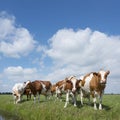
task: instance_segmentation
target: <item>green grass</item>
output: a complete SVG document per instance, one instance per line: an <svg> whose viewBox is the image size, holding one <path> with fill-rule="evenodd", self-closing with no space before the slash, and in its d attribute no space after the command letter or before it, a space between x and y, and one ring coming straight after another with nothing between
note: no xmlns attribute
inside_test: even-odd
<svg viewBox="0 0 120 120"><path fill-rule="evenodd" d="M94 110L93 108L93 104L91 105L86 104L87 102L87 100L85 100L85 103L83 107L80 105L79 97L78 100L78 105L79 106L75 107L71 104L68 104L67 108L64 108L65 101L59 102L61 101L54 101L53 99L46 101L45 100L45 99L42 95L41 98L40 103L36 102L34 105L33 99L29 101L26 101L26 96L23 97L24 101L18 104L17 105L13 104L13 96L11 95L0 95L0 111L4 113L5 114L12 115L17 120L19 119L15 117L17 116L22 120L61 120L120 120L120 112L119 114L120 108L120 95L104 95L103 98L103 110ZM92 99L91 100L92 102Z"/></svg>

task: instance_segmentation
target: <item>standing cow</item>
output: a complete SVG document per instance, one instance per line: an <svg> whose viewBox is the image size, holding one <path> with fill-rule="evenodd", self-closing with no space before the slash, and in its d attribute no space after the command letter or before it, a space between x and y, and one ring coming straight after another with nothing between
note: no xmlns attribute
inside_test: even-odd
<svg viewBox="0 0 120 120"><path fill-rule="evenodd" d="M107 76L109 75L110 71L108 71L100 70L98 73L94 72L92 72L84 76L81 83L80 82L81 90L85 92L83 93L82 91L82 94L90 95L91 94L93 98L94 106L95 111L97 109L96 102L98 96L99 100L99 108L101 111L102 107L102 95L104 94L104 90L106 86L107 80ZM81 98L81 102L83 105L82 99L82 95Z"/></svg>
<svg viewBox="0 0 120 120"><path fill-rule="evenodd" d="M36 101L36 97L38 93L38 101L40 101L40 94L42 94L46 96L46 97L50 95L51 93L51 87L52 85L50 81L46 81L36 80L32 82L30 82L27 86L27 88L29 88L34 96L34 104Z"/></svg>
<svg viewBox="0 0 120 120"><path fill-rule="evenodd" d="M65 108L66 108L69 102L69 98L71 95L73 102L74 106L76 106L76 93L79 88L79 80L77 80L75 76L71 76L66 78L65 79L65 80L58 81L56 84L56 92L57 96L62 94L63 92L66 93L66 101L64 107Z"/></svg>
<svg viewBox="0 0 120 120"><path fill-rule="evenodd" d="M81 80L78 80L75 76L71 76L65 79L65 80L67 83L65 87L63 87L68 89L68 90L66 94L66 102L64 108L66 108L68 103L69 103L69 97L71 94L73 101L75 107L76 105L76 96L80 88L79 84Z"/></svg>

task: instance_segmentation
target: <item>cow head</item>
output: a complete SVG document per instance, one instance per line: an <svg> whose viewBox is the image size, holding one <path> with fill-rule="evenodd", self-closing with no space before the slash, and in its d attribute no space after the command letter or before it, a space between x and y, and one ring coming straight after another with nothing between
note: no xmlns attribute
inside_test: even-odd
<svg viewBox="0 0 120 120"><path fill-rule="evenodd" d="M71 76L69 77L65 80L71 81L72 85L72 92L75 92L76 91L79 84L78 81L75 76Z"/></svg>
<svg viewBox="0 0 120 120"><path fill-rule="evenodd" d="M107 76L109 75L110 71L104 71L102 70L98 72L98 76L100 80L101 85L102 84L106 84L107 80Z"/></svg>

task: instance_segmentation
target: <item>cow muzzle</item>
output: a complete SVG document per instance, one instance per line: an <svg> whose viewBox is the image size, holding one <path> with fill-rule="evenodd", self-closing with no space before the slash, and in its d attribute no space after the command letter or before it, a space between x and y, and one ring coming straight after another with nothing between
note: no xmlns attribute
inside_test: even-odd
<svg viewBox="0 0 120 120"><path fill-rule="evenodd" d="M76 92L76 88L73 88L72 91L74 94Z"/></svg>
<svg viewBox="0 0 120 120"><path fill-rule="evenodd" d="M101 80L100 83L102 84L106 84L106 81L105 80Z"/></svg>

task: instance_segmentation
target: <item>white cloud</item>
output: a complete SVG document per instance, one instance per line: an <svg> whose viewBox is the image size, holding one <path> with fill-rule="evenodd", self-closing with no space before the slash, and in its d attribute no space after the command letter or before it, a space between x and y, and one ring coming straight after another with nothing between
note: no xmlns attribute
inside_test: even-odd
<svg viewBox="0 0 120 120"><path fill-rule="evenodd" d="M0 53L1 53L6 56L10 57L19 58L21 56L27 55L30 51L34 49L36 41L35 43L35 41L29 31L25 28L16 26L15 19L15 17L11 15L11 16L9 15L5 12L1 12L0 15L0 27L1 25L0 30Z"/></svg>
<svg viewBox="0 0 120 120"><path fill-rule="evenodd" d="M47 55L53 59L56 64L58 63L58 64L62 66L67 65L71 65L71 64L75 65L79 65L79 67L83 67L82 66L86 67L91 66L92 70L95 67L101 68L102 67L109 68L111 63L114 64L116 61L116 64L119 64L119 61L120 59L118 55L120 54L120 47L119 49L120 43L120 36L109 36L105 34L98 31L92 31L91 29L87 28L85 30L81 30L75 31L72 29L64 29L60 30L51 38L49 42L50 44L50 49L47 50Z"/></svg>
<svg viewBox="0 0 120 120"><path fill-rule="evenodd" d="M10 66L12 67L5 68L4 71L3 76L6 76L8 80L12 80L18 82L23 82L29 80L36 80L34 79L38 78L38 72L36 68L24 68L20 66L16 66L18 67Z"/></svg>

